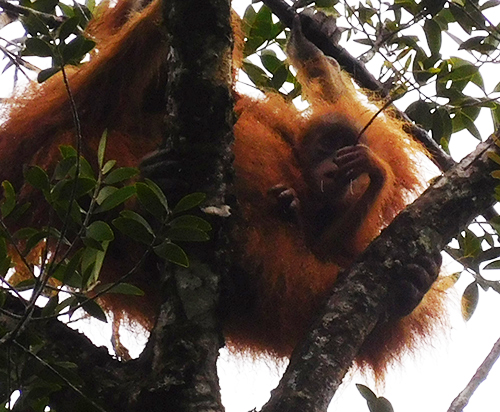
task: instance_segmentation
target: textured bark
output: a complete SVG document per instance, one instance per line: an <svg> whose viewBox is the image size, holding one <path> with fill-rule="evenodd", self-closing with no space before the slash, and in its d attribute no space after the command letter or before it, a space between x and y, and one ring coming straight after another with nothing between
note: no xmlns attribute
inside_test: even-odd
<svg viewBox="0 0 500 412"><path fill-rule="evenodd" d="M337 283L332 294L320 316L311 329L306 340L294 351L288 367L279 385L273 392L271 400L263 407L262 412L306 411L311 412L326 411L328 405L363 342L376 325L384 317L392 274L403 263L411 262L415 257L433 253L436 249L440 250L474 218L494 203L493 190L497 183L489 173L499 167L488 159L487 151L499 149L490 138L459 164L437 180L425 193L399 215L387 229L371 244L360 258Z"/></svg>
<svg viewBox="0 0 500 412"><path fill-rule="evenodd" d="M230 23L230 0L195 1L191 0L163 0L163 27L165 36L156 40L164 43L168 70L163 74L166 84L158 84L158 90L166 90L166 141L173 150L189 163L189 172L185 177L193 182L191 191L201 191L207 194L206 205L214 214L212 239L193 252L189 268L166 272L161 290L162 303L157 321L145 350L139 359L123 363L116 361L103 349L95 348L90 341L56 320L44 321L33 319L19 340L38 333L47 342L34 363L43 370L43 359L64 360L76 364L75 374L82 380L74 386L70 381L61 383L61 388L50 394L50 404L59 411L95 410L111 412L117 411L223 411L216 368L217 353L223 342L215 311L217 304L221 272L214 273L210 267L227 267L223 250L227 248L221 227L225 219L225 191L231 176L231 151L233 115L232 100L232 31ZM8 317L13 312L21 317L24 309L20 302L14 303L14 298L8 297L11 307L6 307L7 312L0 312L0 326L6 325L6 331L16 325L16 317ZM30 344L19 346L17 337L10 347L22 354L25 348L27 358L35 358L29 352Z"/></svg>
<svg viewBox="0 0 500 412"><path fill-rule="evenodd" d="M163 13L168 45L168 72L166 94L166 108L167 118L165 144L186 165L184 178L191 184L190 192L199 191L206 193L208 198L204 206L223 212L227 184L231 175L231 159L229 146L232 141L231 45L230 4L228 0L195 1L177 0L165 0ZM224 344L216 319L216 312L221 272L215 273L209 268L221 267L220 261L226 259L222 252L226 240L218 235L224 218L213 221L213 239L195 250L199 264L192 257L189 269L175 269L165 274L160 312L146 348L138 362L148 374L144 383L136 386L129 394L127 410L172 411L222 411L216 364L219 348Z"/></svg>

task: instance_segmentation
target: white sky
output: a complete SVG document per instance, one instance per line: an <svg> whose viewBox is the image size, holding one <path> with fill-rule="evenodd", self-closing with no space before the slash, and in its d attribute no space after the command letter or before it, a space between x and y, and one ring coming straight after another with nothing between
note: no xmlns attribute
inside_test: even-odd
<svg viewBox="0 0 500 412"><path fill-rule="evenodd" d="M450 301L450 309L451 327L438 336L431 347L423 347L421 351L405 360L401 365L388 373L385 387L376 389L371 381L358 374L351 374L335 397L329 409L331 411L368 412L367 404L355 388L354 383L363 383L375 390L379 396L385 396L390 400L396 411L415 412L425 410L430 412L447 410L452 400L464 387L500 335L500 323L497 318L500 308L500 298L495 294L481 292L478 309L471 320L467 324L461 319L459 307L459 297L472 278L464 275L457 285ZM264 404L269 397L270 391L277 385L282 368L268 362L256 362L231 356L223 350L218 366L219 367L223 401L228 412L242 412L257 408ZM465 411L470 412L500 411L497 391L500 386L500 366L496 365L486 382L482 384ZM450 148L455 159L459 159L472 150L477 142L466 132L462 132L462 138L453 138ZM93 329L92 337L96 344L109 346L110 330L82 325L85 330ZM494 130L488 112L483 110L480 122L476 123L485 137ZM494 68L484 75L488 91L498 82L498 74L493 72ZM12 86L3 79L0 83L0 97L9 95ZM248 0L233 0L233 6L241 14L249 2ZM140 347L135 344L136 336L130 336L131 342L124 344L137 353ZM454 50L457 46L444 35L442 41L447 42L444 50ZM451 273L457 270L456 266L443 268L446 272ZM0 35L8 37L4 32L0 31ZM462 40L467 38L462 31Z"/></svg>

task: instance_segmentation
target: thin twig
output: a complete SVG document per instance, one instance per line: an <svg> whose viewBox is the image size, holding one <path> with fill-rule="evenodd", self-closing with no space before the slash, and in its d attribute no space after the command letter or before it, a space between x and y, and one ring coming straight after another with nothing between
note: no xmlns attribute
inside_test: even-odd
<svg viewBox="0 0 500 412"><path fill-rule="evenodd" d="M492 349L467 385L453 401L450 406L447 412L460 412L466 407L475 391L486 378L495 363L500 356L500 338L495 343Z"/></svg>
<svg viewBox="0 0 500 412"><path fill-rule="evenodd" d="M18 5L13 4L5 0L0 0L0 6L4 11L9 12L18 16L22 15L25 16L33 15L39 18L43 21L56 27L57 27L67 20L67 17L63 16L56 16L52 14L41 12L33 9Z"/></svg>

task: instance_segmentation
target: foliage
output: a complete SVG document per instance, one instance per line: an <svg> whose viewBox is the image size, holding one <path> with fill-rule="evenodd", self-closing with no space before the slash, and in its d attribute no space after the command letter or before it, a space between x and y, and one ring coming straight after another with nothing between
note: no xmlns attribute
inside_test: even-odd
<svg viewBox="0 0 500 412"><path fill-rule="evenodd" d="M26 31L26 36L22 38L13 40L11 44L14 52L5 49L4 54L9 60L4 70L12 66L21 67L19 62L24 62L24 57L30 56L49 57L52 62L50 67L38 72L38 81L42 82L47 79L67 65L78 65L95 46L95 42L84 35L85 28L92 17L92 12L95 7L95 1L89 0L85 4L75 3L72 7L56 0L21 0L18 5L28 11L20 19ZM47 22L46 17L57 13L63 15L56 25L53 21Z"/></svg>
<svg viewBox="0 0 500 412"><path fill-rule="evenodd" d="M417 98L408 107L406 112L411 119L431 133L434 140L447 150L451 136L464 129L479 139L481 135L474 122L482 108L489 109L496 127L500 122L498 101L491 95L500 91L499 83L491 90L486 90L481 71L486 66L497 63L499 56L497 48L500 38L499 27L492 24L488 19L487 14L497 10L498 2L488 1L481 4L477 1L430 2L409 0L401 0L390 4L374 2L313 2L331 17L344 16L343 23L347 23L347 27L339 28L346 40L366 46L359 59L366 63L378 57L377 65L380 70L379 79L391 88L391 97L398 100L411 91L417 91ZM262 90L275 89L292 98L300 94L300 87L285 61L277 57L276 48L283 49L286 42L286 31L281 23L273 22L270 10L265 6L256 11L255 5L250 5L244 14L243 25L247 38L243 69L255 85ZM450 36L457 45L457 50L466 51L470 59L455 56L446 56L442 40L442 36ZM458 24L467 35L467 40L463 41L454 33ZM484 96L478 97L466 86L474 84ZM260 66L247 59L254 54L260 59ZM288 82L293 88L291 92L284 93L282 86ZM426 43L420 42L420 38L426 38Z"/></svg>
<svg viewBox="0 0 500 412"><path fill-rule="evenodd" d="M103 322L107 321L106 314L99 305L98 298L104 294L115 293L130 295L143 295L142 290L126 282L149 253L153 252L162 259L186 268L190 264L185 252L176 242L208 241L211 225L202 218L186 213L204 201L205 194L194 193L183 198L171 209L161 189L153 181L135 182L131 180L139 174L137 168L117 167L115 160L104 161L107 134L103 134L99 148L96 173L88 161L77 154L73 147L65 146L60 147L61 157L50 179L45 170L37 166L26 169L25 182L41 192L49 208L47 225L38 228L22 227L11 233L7 226L15 225L17 219L35 206L28 204L19 204L14 188L7 180L2 183L4 194L0 207L0 307L4 305L7 291L26 298L30 305L38 301L41 295L47 299L38 316L32 315L29 321L38 321L67 315L70 320L78 309ZM61 387L60 377L54 376L35 360L31 358L44 343L38 336L30 334L25 345L31 348L31 355L13 348L10 356L5 352L0 358L0 396L0 404L5 405L11 393L19 386L23 388L22 405L30 404L30 410L44 410L48 400L47 395ZM117 237L116 230L146 247L136 265L117 282L105 285L98 279L108 251ZM53 361L49 365L76 385L78 377L71 371L75 365ZM16 339L17 328L0 330L0 338L5 343ZM8 365L10 357L15 357L17 368L13 369ZM20 378L19 374L28 373L29 379ZM36 208L44 209L39 203Z"/></svg>
<svg viewBox="0 0 500 412"><path fill-rule="evenodd" d="M405 113L421 127L431 133L432 137L447 152L451 138L463 139L459 131L466 130L476 139L482 138L478 125L478 117L482 109L490 111L495 130L500 124L500 107L497 95L500 90L500 82L488 91L482 73L488 67L499 62L500 24L493 24L489 16L499 10L499 1L430 1L397 0L392 3L364 2L344 2L332 0L328 2L297 2L310 8L315 5L332 18L345 16L336 22L347 26L338 28L346 40L363 45L365 50L358 58L366 63L379 63L379 79L385 86L389 85L391 99L410 101ZM276 48L285 48L287 31L280 22L274 23L269 8L249 5L242 21L247 39L245 51L246 59L243 69L256 87L263 90L276 89L289 99L300 93L300 87L285 61L277 58ZM470 319L479 297L475 288L478 284L485 290L500 290L500 282L487 280L480 275L483 263L499 257L498 238L499 221L496 217L491 224L479 223L472 228L481 235L469 229L458 235L458 245L446 249L451 256L464 265L464 269L475 276L471 286L466 289L463 300L464 318ZM443 46L443 36L448 36L457 44L456 55L447 56L448 51ZM487 270L500 267L496 259L483 268ZM462 41L457 33L457 25L466 34L467 40ZM248 57L254 55L260 59L260 65L250 63ZM452 281L456 281L460 273L449 276Z"/></svg>

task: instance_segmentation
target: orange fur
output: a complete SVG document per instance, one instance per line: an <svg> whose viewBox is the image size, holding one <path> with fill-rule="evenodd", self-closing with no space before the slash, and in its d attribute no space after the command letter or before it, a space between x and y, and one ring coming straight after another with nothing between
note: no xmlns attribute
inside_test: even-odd
<svg viewBox="0 0 500 412"><path fill-rule="evenodd" d="M352 255L321 261L306 247L303 235L297 225L281 222L269 212L270 206L267 190L276 184L285 183L304 194L306 187L292 150L307 123L327 112L342 112L363 126L375 113L374 106L362 101L348 76L339 71L325 59L312 62L296 62L306 93L312 104L310 109L302 114L293 106L274 94L258 100L240 96L235 109L239 117L234 130L236 139L234 145L237 193L241 209L240 222L232 236L237 248L235 257L248 276L247 281L257 299L246 309L226 308L229 313L224 325L228 344L237 351L248 350L253 353L267 353L277 357L288 356L305 331L335 282L339 272L352 262ZM161 138L161 113L147 112L144 103L149 90L157 84L165 53L161 27L159 2L154 2L141 11L134 11L133 1L123 0L114 8L103 6L101 17L90 26L89 31L100 43L90 62L69 74L69 82L76 101L83 128L83 153L90 160L95 157L97 143L103 131L108 128L108 157L119 161L121 166L136 166L144 155L156 149ZM0 126L0 168L3 177L19 187L22 182L22 163L35 164L48 168L54 165L58 155L58 145L72 143L75 135L67 94L59 75L40 86L32 85L28 91L14 98L5 113L7 121ZM423 151L402 129L402 124L388 115L378 116L364 135L363 141L386 165L387 183L362 225L351 240L354 255L358 255L422 187L422 181L418 174L415 156ZM369 365L379 372L403 351L430 334L442 311L442 293L434 290L411 316L380 328L370 338L357 360L360 365ZM111 295L103 301L107 309L150 327L154 317L155 270L144 269L134 281L147 292L147 299L132 299L118 295ZM125 243L112 250L101 277L107 281L118 278L132 267L135 247ZM41 224L44 212L26 218L25 224ZM33 193L25 187L21 193L25 199L33 198Z"/></svg>

